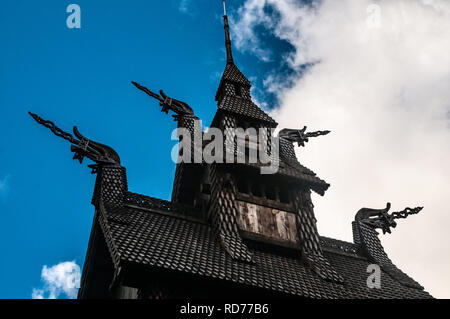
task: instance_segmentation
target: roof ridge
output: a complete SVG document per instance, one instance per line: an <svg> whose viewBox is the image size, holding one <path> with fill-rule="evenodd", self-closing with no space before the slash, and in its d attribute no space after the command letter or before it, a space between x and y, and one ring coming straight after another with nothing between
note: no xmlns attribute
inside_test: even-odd
<svg viewBox="0 0 450 319"><path fill-rule="evenodd" d="M195 210L191 207L185 206L165 200L137 193L128 192L124 203L127 207L153 213L161 214L162 215L196 223L207 224L204 220L187 215L182 211L187 210Z"/></svg>

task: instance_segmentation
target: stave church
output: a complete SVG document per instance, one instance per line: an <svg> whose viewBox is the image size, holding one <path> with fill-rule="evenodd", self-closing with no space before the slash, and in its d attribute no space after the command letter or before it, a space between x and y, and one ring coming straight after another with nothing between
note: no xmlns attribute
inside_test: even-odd
<svg viewBox="0 0 450 319"><path fill-rule="evenodd" d="M209 127L224 132L224 147L232 147L234 156L243 150L236 147L242 137L245 152L271 139L277 139L276 150L268 141L264 148L268 155L277 160L278 170L273 174L261 174L263 163L246 160L237 163L181 161L177 163L170 202L132 191L132 185L127 184L127 171L118 154L113 148L86 138L74 127L73 134L63 131L53 123L31 113L33 119L70 143L74 158L81 162L86 158L94 163L89 166L96 177L92 200L95 212L78 295L79 299L172 299L233 297L238 298L325 298L329 299L380 298L432 298L420 284L397 267L389 257L379 239L380 232L389 233L397 224L396 220L418 213L423 207L409 208L399 212L390 212L390 203L384 208L363 208L356 212L354 220L349 222L353 235L353 242L345 242L318 234L313 203L311 197L312 192L325 196L330 185L310 169L302 165L296 156L295 147L304 145L310 138L329 133L328 131L306 132L306 128L300 129L283 128L274 136L278 123L252 100L250 81L239 69L233 58L228 18L224 9L226 64L215 97L216 113ZM206 134L194 124L198 119L193 109L186 103L168 96L162 91L158 94L133 81L137 94L148 94L150 103L158 102L164 112L173 115L178 129L182 128L193 134ZM234 128L253 128L265 133L265 138L229 136L228 132ZM192 145L192 154L198 152L199 145ZM165 114L154 114L164 119Z"/></svg>

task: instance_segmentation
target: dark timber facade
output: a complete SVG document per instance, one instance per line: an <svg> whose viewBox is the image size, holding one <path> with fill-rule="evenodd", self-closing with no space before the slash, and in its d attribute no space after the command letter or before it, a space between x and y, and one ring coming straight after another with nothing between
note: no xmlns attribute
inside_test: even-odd
<svg viewBox="0 0 450 319"><path fill-rule="evenodd" d="M260 175L261 163L177 163L171 202L129 192L125 167L121 165L119 156L112 148L85 138L74 128L74 136L59 129L53 123L31 114L35 120L72 144L72 151L80 162L86 157L95 162L91 167L97 176L92 202L95 207L95 214L82 276L78 298L140 298L144 299L230 297L371 298L431 298L421 285L397 268L388 257L381 245L376 228L390 233L390 228L396 226L394 219L402 218L420 211L421 207L388 214L390 205L384 209L361 209L356 215L353 225L354 242L350 243L321 236L317 230L311 191L324 195L329 185L312 171L300 164L294 151L294 142L303 145L310 137L327 134L327 131L308 133L303 130L284 129L279 132L279 169L276 174ZM227 140L227 128L253 128L266 130L268 142L277 123L253 102L250 92L251 84L234 63L232 54L227 15L223 18L225 25L227 63L216 94L217 111L210 126L222 130ZM159 95L134 82L136 87L159 101L165 113L172 111L179 128L186 128L194 137L196 130L194 111L185 103L168 97L163 92ZM381 270L381 288L369 288L367 267L372 264L378 265ZM245 142L248 150L259 142L250 136ZM268 156L275 152L267 141Z"/></svg>

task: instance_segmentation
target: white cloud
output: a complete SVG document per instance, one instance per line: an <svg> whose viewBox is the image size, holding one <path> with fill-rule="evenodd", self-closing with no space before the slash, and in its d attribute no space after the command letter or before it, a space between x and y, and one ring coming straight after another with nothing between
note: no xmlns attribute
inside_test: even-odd
<svg viewBox="0 0 450 319"><path fill-rule="evenodd" d="M264 9L265 1L253 0L249 0L244 3L244 5L238 9L238 15L239 19L235 22L231 17L231 23L232 27L231 29L233 44L242 51L250 51L257 55L262 60L266 62L270 61L272 54L269 48L261 47L255 32L254 27L261 24L269 28L273 26L272 20L264 14Z"/></svg>
<svg viewBox="0 0 450 319"><path fill-rule="evenodd" d="M305 6L294 0L247 0L238 13L239 45L260 55L257 46L265 47L257 38L254 31L256 26L264 26L276 36L289 42L296 49L287 61L294 70L307 63L315 63L305 74L295 77L289 86L270 79L266 81L267 89L276 91L281 106L272 113L282 127L296 128L306 125L312 130L330 129L332 134L312 140L306 148L297 150L300 161L315 171L332 185L324 197L314 196L314 202L319 231L323 235L352 241L350 224L359 207L383 208L388 200L396 211L408 206L426 206L422 213L399 222L392 235L381 236L388 254L399 267L421 283L436 297L450 297L450 255L448 251L450 215L447 210L450 196L450 112L450 1L444 0L324 0L312 6ZM271 21L263 8L269 4L280 17ZM379 5L379 21L375 15L373 4Z"/></svg>
<svg viewBox="0 0 450 319"><path fill-rule="evenodd" d="M38 289L34 288L32 294L32 299L56 299L62 297L73 299L77 297L77 293L80 283L81 274L80 267L73 261L69 262L62 262L49 268L44 264L41 275L41 279L44 284L42 288Z"/></svg>

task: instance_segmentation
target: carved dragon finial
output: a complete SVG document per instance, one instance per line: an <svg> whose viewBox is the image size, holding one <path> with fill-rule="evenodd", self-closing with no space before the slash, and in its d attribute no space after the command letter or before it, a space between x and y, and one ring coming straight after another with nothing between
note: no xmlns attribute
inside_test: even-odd
<svg viewBox="0 0 450 319"><path fill-rule="evenodd" d="M387 202L386 208L382 209L363 208L358 211L355 217L355 220L361 222L370 227L374 229L378 228L382 229L384 235L387 231L387 233L391 233L391 227L394 228L397 226L395 219L407 218L410 215L419 213L424 207L417 207L413 208L407 207L402 211L398 212L394 212L390 214L387 212L391 209L391 204Z"/></svg>
<svg viewBox="0 0 450 319"><path fill-rule="evenodd" d="M73 132L75 136L60 129L52 122L43 119L36 114L29 112L30 116L38 123L50 129L55 135L64 139L71 143L71 151L75 153L73 159L78 160L81 164L86 156L97 164L88 166L92 169L92 174L96 173L99 165L120 165L120 157L112 148L103 144L85 138L78 130L76 126L73 127Z"/></svg>
<svg viewBox="0 0 450 319"><path fill-rule="evenodd" d="M191 107L187 103L171 98L165 94L161 89L159 95L153 92L147 88L133 81L132 80L132 84L150 96L158 100L162 109L161 111L167 114L170 109L172 111L177 114L173 116L176 120L178 116L190 117L194 117L194 113Z"/></svg>
<svg viewBox="0 0 450 319"><path fill-rule="evenodd" d="M299 147L301 146L305 147L305 143L309 142L309 138L312 137L316 137L329 134L331 132L329 131L318 131L305 133L307 128L305 125L302 130L296 129L284 129L279 132L279 137L283 138L290 141L294 143L295 142L297 143Z"/></svg>

